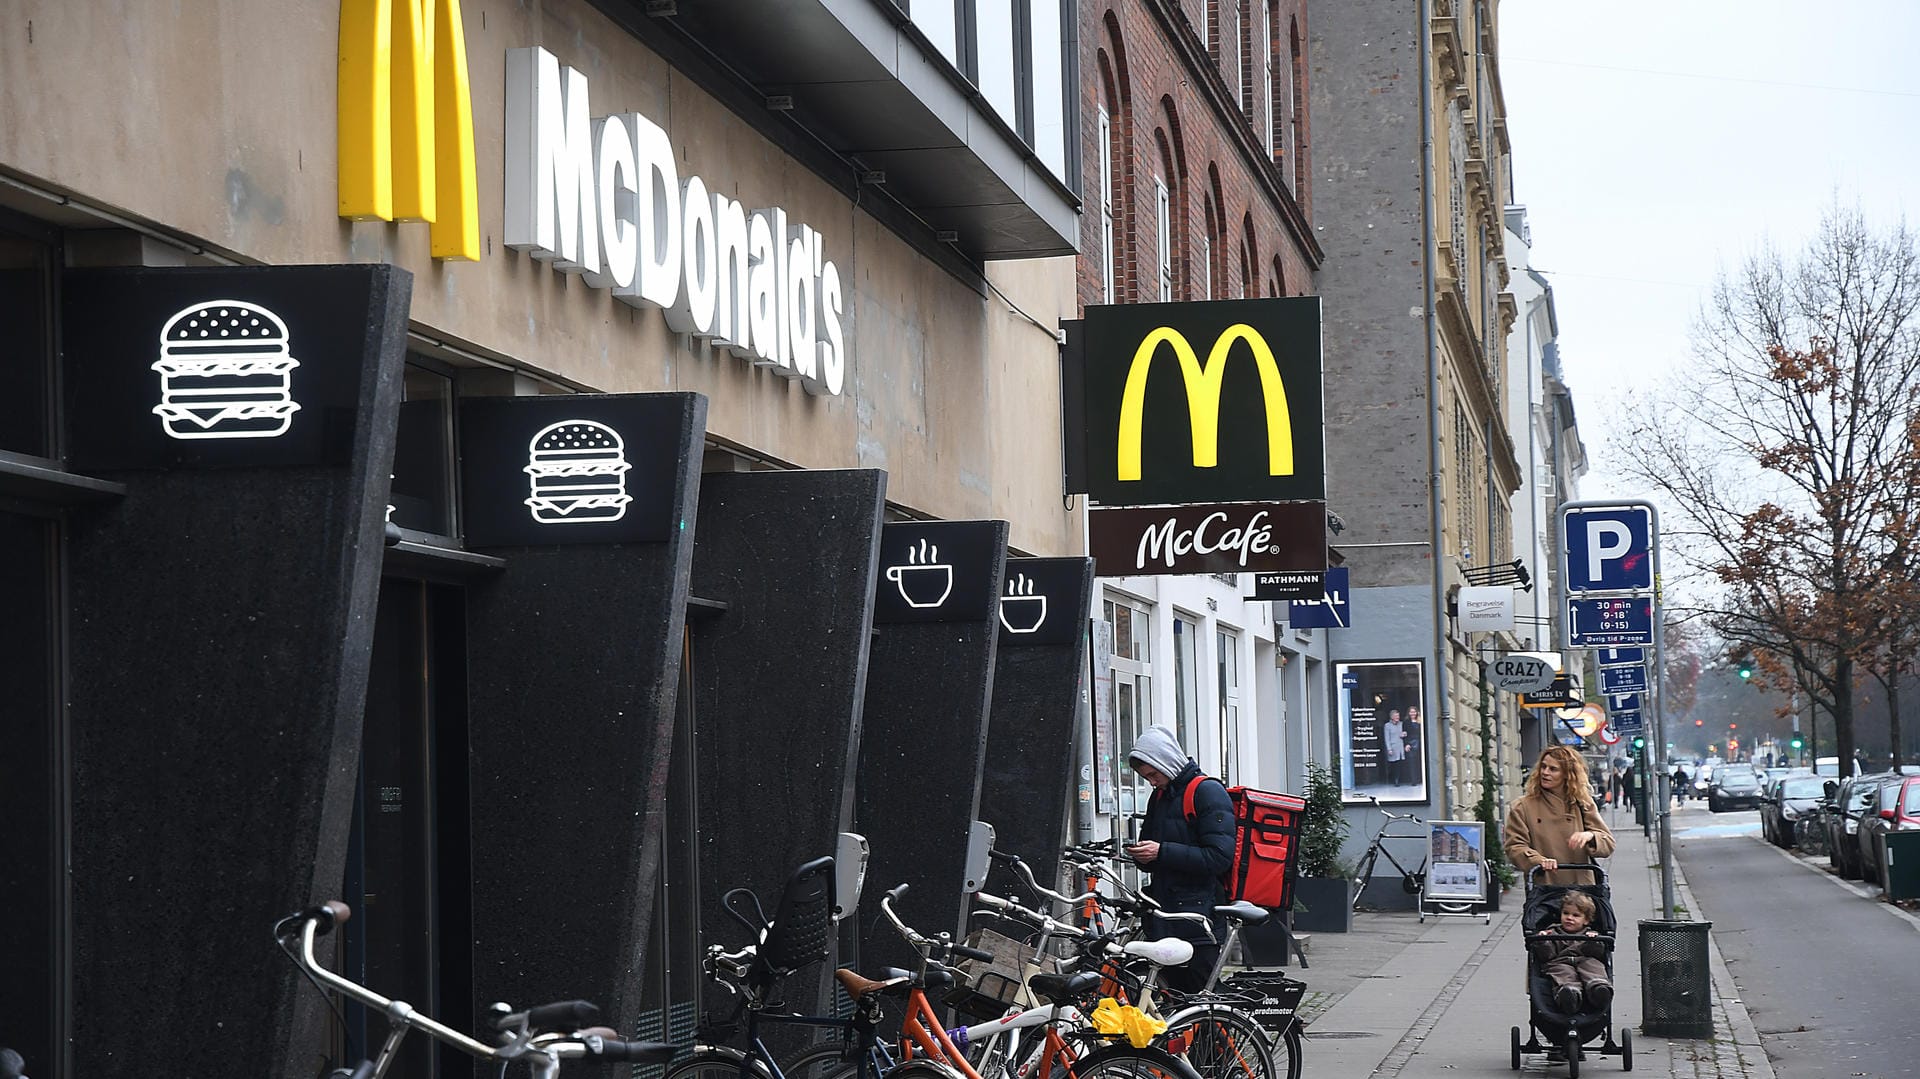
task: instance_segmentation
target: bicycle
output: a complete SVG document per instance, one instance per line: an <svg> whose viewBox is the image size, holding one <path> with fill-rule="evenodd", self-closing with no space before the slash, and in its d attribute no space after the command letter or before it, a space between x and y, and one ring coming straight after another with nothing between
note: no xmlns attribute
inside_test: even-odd
<svg viewBox="0 0 1920 1079"><path fill-rule="evenodd" d="M1396 814L1386 809L1375 796L1369 800L1383 814L1384 820L1357 864L1355 878L1359 883L1351 902L1351 909L1358 911L1362 896L1373 879L1373 871L1382 853L1400 874L1403 891L1410 895L1419 895L1425 882L1427 859L1424 853L1418 869L1408 870L1385 845L1387 840L1404 839L1421 840L1424 852L1428 837L1426 832L1390 834L1389 829L1402 822L1424 827L1427 821L1413 814Z"/></svg>
<svg viewBox="0 0 1920 1079"><path fill-rule="evenodd" d="M598 1007L583 1000L561 1001L517 1012L502 1002L489 1006L490 1026L500 1044L490 1046L422 1014L403 1001L391 1000L320 965L314 954L315 942L350 917L350 908L337 900L281 918L273 928L277 943L324 996L330 989L386 1016L391 1029L376 1059L363 1059L354 1068L337 1068L328 1073L328 1079L381 1079L392 1065L406 1036L415 1029L476 1059L497 1064L496 1076L504 1077L511 1063L524 1063L533 1079L556 1079L565 1060L592 1059L598 1062L626 1061L635 1064L662 1064L678 1051L673 1044L642 1041L622 1041L612 1029L597 1025L600 1015Z"/></svg>
<svg viewBox="0 0 1920 1079"><path fill-rule="evenodd" d="M1062 1023L1078 1027L1085 1021L1075 1005L1097 992L1103 980L1098 973L1034 975L1028 986L1048 1003L970 1027L944 1029L925 991L954 984L954 972L941 961L952 956L991 961L991 953L950 942L946 934L930 939L907 926L892 908L907 886L902 885L887 893L880 905L883 914L920 957L919 972L889 970L887 979L875 981L841 969L836 976L858 1007L885 993L905 994L905 1006L897 1048L901 1062L886 1073L890 1078L905 1066L930 1063L969 1079L1020 1077L1024 1079L1201 1079L1189 1065L1162 1049L1123 1043L1106 1044L1083 1053L1057 1029ZM821 1079L848 1079L859 1059L849 1061L845 1049L830 1044L801 1053L786 1065L785 1074ZM1016 1048L1019 1030L1042 1028L1042 1045L1025 1053ZM893 1059L884 1042L865 1049L877 1062Z"/></svg>
<svg viewBox="0 0 1920 1079"><path fill-rule="evenodd" d="M1039 884L1029 866L1015 856L994 852L992 857L1010 868L1033 894L1071 908L1091 903L1095 909L1108 908L1130 919L1104 937L1079 930L1088 962L1098 965L1109 981L1108 992L1126 1000L1129 988L1141 1008L1161 1011L1169 1029L1155 1042L1173 1051L1207 1079L1298 1079L1301 1072L1301 1031L1294 1014L1305 983L1241 975L1223 984L1221 976L1243 927L1264 922L1269 912L1250 903L1236 902L1213 908L1229 929L1217 960L1198 992L1181 994L1158 984L1158 969L1191 958L1166 950L1187 943L1174 938L1162 941L1134 941L1147 913L1159 913L1156 902L1126 886L1104 866L1119 856L1111 843L1069 848L1064 862L1094 879L1106 879L1116 895L1089 893L1072 898ZM993 912L1015 917L1041 928L1043 938L1074 935L1042 913L981 892L976 898ZM1193 922L1212 936L1212 921L1202 914L1160 913L1160 917ZM1144 972L1127 972L1127 962L1146 964ZM1257 1012L1271 1011L1275 1024L1262 1023Z"/></svg>

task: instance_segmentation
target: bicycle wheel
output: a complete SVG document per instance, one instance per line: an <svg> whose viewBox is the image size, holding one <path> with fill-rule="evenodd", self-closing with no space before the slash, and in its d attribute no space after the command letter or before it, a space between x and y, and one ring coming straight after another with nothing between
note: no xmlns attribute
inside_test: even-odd
<svg viewBox="0 0 1920 1079"><path fill-rule="evenodd" d="M1206 1004L1176 1012L1168 1018L1168 1031L1155 1044L1185 1045L1184 1058L1203 1079L1281 1079L1267 1033L1253 1017L1226 1005Z"/></svg>
<svg viewBox="0 0 1920 1079"><path fill-rule="evenodd" d="M1296 1020L1288 1028L1284 1035L1275 1046L1276 1062L1283 1063L1286 1079L1301 1079L1303 1071L1303 1025Z"/></svg>
<svg viewBox="0 0 1920 1079"><path fill-rule="evenodd" d="M739 1050L725 1047L709 1047L696 1051L686 1059L672 1065L664 1072L662 1079L773 1079L772 1072L763 1061L748 1056Z"/></svg>
<svg viewBox="0 0 1920 1079"><path fill-rule="evenodd" d="M1191 1065L1163 1049L1153 1046L1138 1049L1129 1044L1109 1044L1080 1057L1074 1064L1072 1070L1073 1079L1201 1079Z"/></svg>
<svg viewBox="0 0 1920 1079"><path fill-rule="evenodd" d="M1371 880L1373 870L1377 862L1380 848L1376 845L1369 847L1356 868L1354 876L1355 887L1350 905L1351 909L1357 911L1359 906L1361 897Z"/></svg>
<svg viewBox="0 0 1920 1079"><path fill-rule="evenodd" d="M807 1048L780 1064L781 1072L788 1079L854 1079L858 1071L858 1048L840 1039L837 1039Z"/></svg>

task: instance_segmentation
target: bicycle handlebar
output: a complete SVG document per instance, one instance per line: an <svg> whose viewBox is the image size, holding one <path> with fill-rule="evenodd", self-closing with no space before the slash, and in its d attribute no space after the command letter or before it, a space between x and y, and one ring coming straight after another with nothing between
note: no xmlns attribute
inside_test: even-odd
<svg viewBox="0 0 1920 1079"><path fill-rule="evenodd" d="M1370 800L1373 806L1387 818L1387 823L1398 821L1407 821L1419 824L1428 823L1423 819L1413 813L1397 814L1389 810L1382 804L1377 796L1370 796Z"/></svg>
<svg viewBox="0 0 1920 1079"><path fill-rule="evenodd" d="M400 1037L413 1028L482 1061L511 1061L534 1055L536 1074L551 1074L559 1060L589 1057L645 1063L663 1063L677 1053L677 1046L665 1043L619 1040L616 1031L602 1027L576 1028L598 1020L599 1007L581 1000L562 1001L514 1013L504 1005L494 1005L495 1016L489 1025L504 1039L501 1045L491 1047L416 1010L403 1001L389 999L320 965L313 950L316 940L350 918L350 908L336 900L282 918L275 926L276 938L286 945L297 935L299 947L287 949L297 965L322 988L332 990L384 1014L394 1029L371 1074L383 1074ZM545 1070L536 1065L541 1056L551 1062Z"/></svg>

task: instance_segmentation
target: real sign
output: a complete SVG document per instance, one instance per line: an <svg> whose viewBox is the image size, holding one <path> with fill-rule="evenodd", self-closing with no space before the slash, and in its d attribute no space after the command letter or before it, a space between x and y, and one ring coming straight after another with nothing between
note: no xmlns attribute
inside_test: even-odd
<svg viewBox="0 0 1920 1079"><path fill-rule="evenodd" d="M1558 657L1548 658L1541 655L1518 653L1499 657L1490 666L1490 677L1495 689L1508 692L1532 693L1544 690L1551 686L1558 672Z"/></svg>
<svg viewBox="0 0 1920 1079"><path fill-rule="evenodd" d="M660 307L670 329L700 338L783 377L799 379L811 394L841 394L850 353L844 327L845 295L840 270L826 255L823 236L779 207L753 209L713 190L697 175L680 176L675 150L662 127L635 112L590 119L588 78L541 47L508 50L507 63L504 242L631 305Z"/></svg>
<svg viewBox="0 0 1920 1079"><path fill-rule="evenodd" d="M1568 599L1569 643L1575 647L1591 647L1629 645L1650 645L1654 643L1654 625L1651 598L1642 597L1602 598L1575 596Z"/></svg>
<svg viewBox="0 0 1920 1079"><path fill-rule="evenodd" d="M1637 693L1645 691L1648 685L1647 672L1645 666L1607 666L1600 669L1600 687L1603 693L1612 694Z"/></svg>
<svg viewBox="0 0 1920 1079"><path fill-rule="evenodd" d="M1065 436L1084 440L1085 475L1070 476L1071 486L1108 505L1315 500L1325 499L1320 313L1318 296L1174 303L1093 306L1086 308L1075 353L1083 358L1082 423Z"/></svg>
<svg viewBox="0 0 1920 1079"><path fill-rule="evenodd" d="M1100 576L1324 570L1326 553L1324 503L1187 505L1142 509L1093 509L1089 515L1090 548Z"/></svg>
<svg viewBox="0 0 1920 1079"><path fill-rule="evenodd" d="M1653 561L1654 531L1651 507L1641 506L1616 507L1573 507L1562 513L1563 541L1567 587L1570 592L1607 592L1648 591L1654 587Z"/></svg>

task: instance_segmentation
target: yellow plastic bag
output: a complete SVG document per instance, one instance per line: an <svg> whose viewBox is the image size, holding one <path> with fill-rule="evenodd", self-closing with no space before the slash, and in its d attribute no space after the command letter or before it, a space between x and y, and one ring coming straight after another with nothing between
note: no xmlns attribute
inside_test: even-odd
<svg viewBox="0 0 1920 1079"><path fill-rule="evenodd" d="M1089 1018L1096 1032L1106 1035L1124 1034L1134 1048L1145 1048L1158 1036L1168 1029L1167 1023L1148 1015L1133 1005L1121 1005L1112 997L1104 997Z"/></svg>

